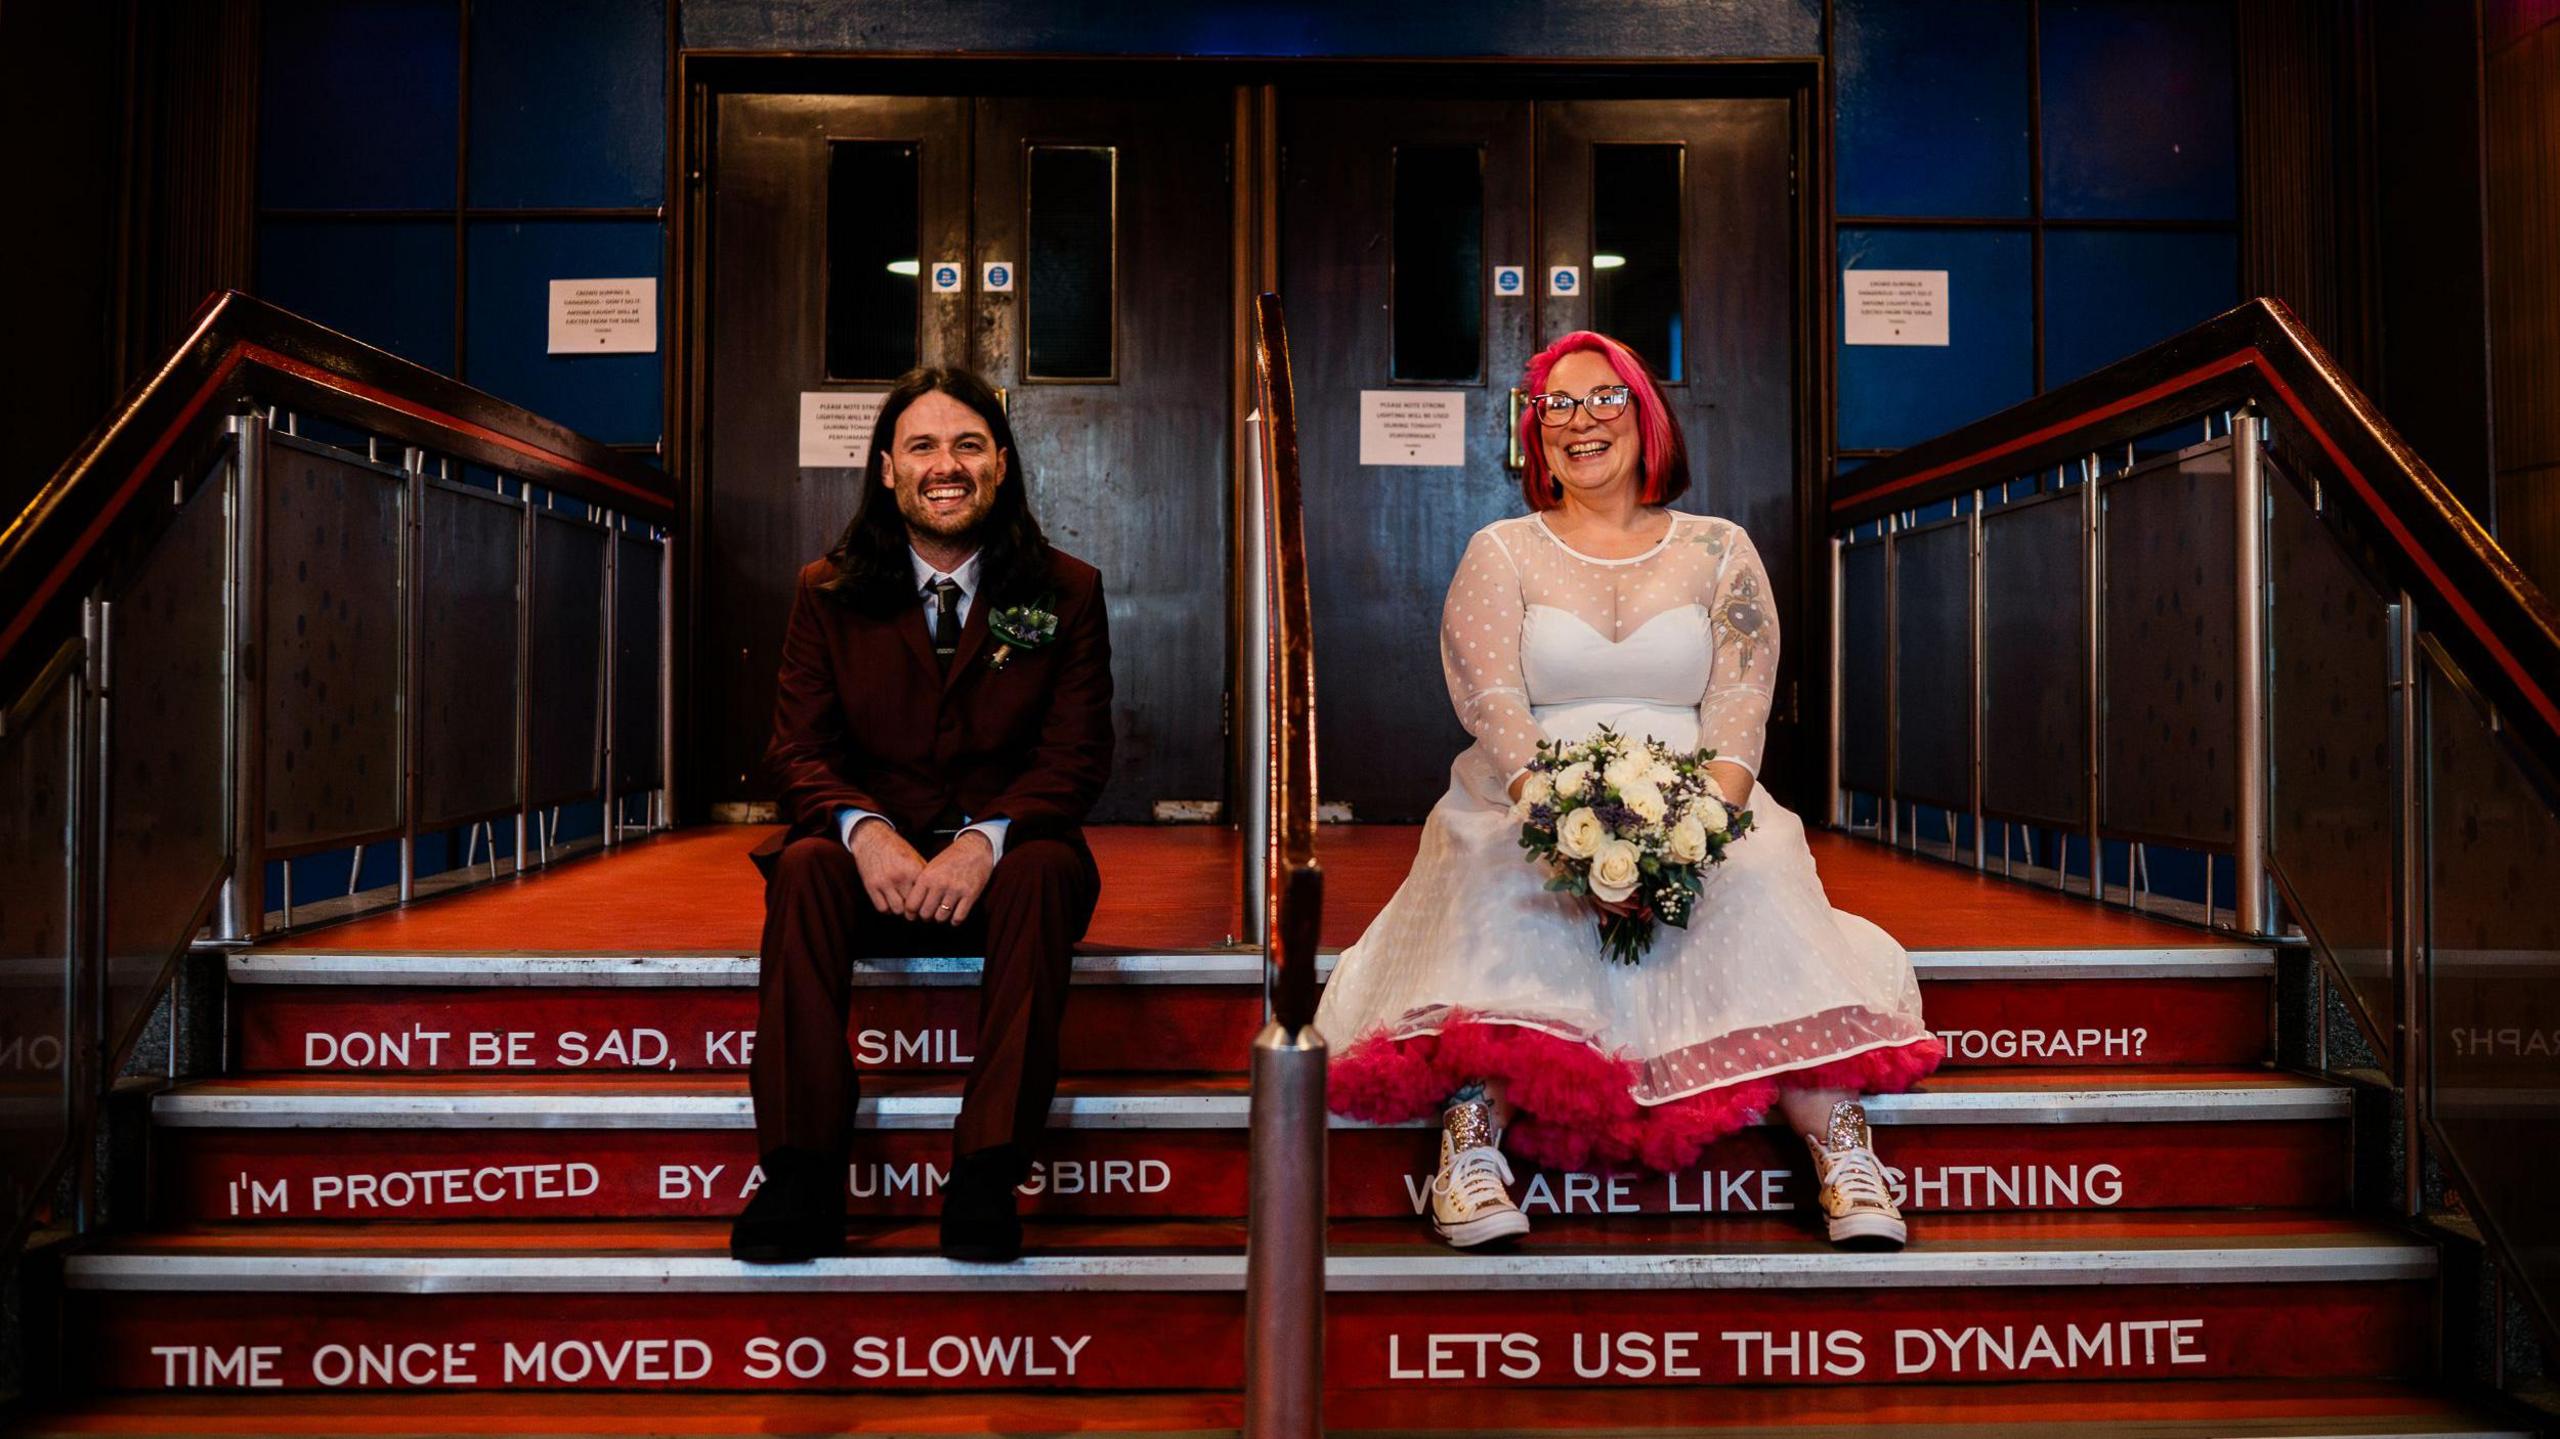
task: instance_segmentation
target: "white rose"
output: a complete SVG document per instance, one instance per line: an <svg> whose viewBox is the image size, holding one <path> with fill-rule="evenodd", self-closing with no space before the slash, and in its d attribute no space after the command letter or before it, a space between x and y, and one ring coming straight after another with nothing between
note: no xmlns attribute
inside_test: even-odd
<svg viewBox="0 0 2560 1439"><path fill-rule="evenodd" d="M1577 762L1566 767L1555 776L1553 783L1553 792L1556 797L1568 800L1580 798L1588 789L1591 776L1591 766L1584 762Z"/></svg>
<svg viewBox="0 0 2560 1439"><path fill-rule="evenodd" d="M1611 760L1603 773L1606 783L1623 794L1629 787L1643 780L1650 770L1650 760L1642 755L1628 755Z"/></svg>
<svg viewBox="0 0 2560 1439"><path fill-rule="evenodd" d="M1701 820L1694 813L1684 817L1670 828L1667 839L1667 851L1672 859L1682 864L1696 864L1705 858L1708 834Z"/></svg>
<svg viewBox="0 0 2560 1439"><path fill-rule="evenodd" d="M1708 834L1722 834L1730 828L1730 812L1720 799L1711 794L1701 794L1692 801L1691 814Z"/></svg>
<svg viewBox="0 0 2560 1439"><path fill-rule="evenodd" d="M1601 845L1593 856L1589 879L1591 893L1601 900L1613 903L1627 899L1633 892L1641 876L1639 851L1636 846L1623 840L1611 840Z"/></svg>
<svg viewBox="0 0 2560 1439"><path fill-rule="evenodd" d="M1660 788L1669 788L1679 779L1679 773L1675 765L1657 759L1653 763L1647 776L1651 783Z"/></svg>
<svg viewBox="0 0 2560 1439"><path fill-rule="evenodd" d="M1590 859L1609 837L1607 827L1591 809L1586 807L1573 810L1565 815L1557 825L1557 849L1571 859Z"/></svg>
<svg viewBox="0 0 2560 1439"><path fill-rule="evenodd" d="M1520 797L1523 802L1533 805L1546 802L1554 796L1554 784L1546 773L1533 771L1526 777Z"/></svg>
<svg viewBox="0 0 2560 1439"><path fill-rule="evenodd" d="M1508 812L1508 821L1514 824L1525 824L1530 818L1531 804L1524 798L1511 806Z"/></svg>
<svg viewBox="0 0 2560 1439"><path fill-rule="evenodd" d="M1667 802L1662 792L1649 779L1639 779L1621 788L1621 802L1638 816L1649 823L1657 823L1664 819L1667 809Z"/></svg>

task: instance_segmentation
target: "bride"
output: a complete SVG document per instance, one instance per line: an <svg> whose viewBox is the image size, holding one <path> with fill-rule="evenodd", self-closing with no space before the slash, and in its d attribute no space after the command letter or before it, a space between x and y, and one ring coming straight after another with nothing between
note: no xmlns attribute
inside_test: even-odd
<svg viewBox="0 0 2560 1439"><path fill-rule="evenodd" d="M1779 658L1779 634L1760 559L1735 523L1667 510L1689 485L1683 438L1648 368L1626 345L1587 330L1560 338L1527 367L1523 491L1532 513L1496 522L1473 535L1445 600L1440 643L1451 698L1475 742L1453 764L1450 789L1429 815L1411 873L1362 938L1341 956L1324 994L1317 1025L1338 1044L1329 1101L1343 1115L1388 1124L1439 1114L1443 1142L1430 1205L1435 1230L1458 1247L1518 1236L1530 1226L1504 1188L1513 1179L1501 1147L1551 1167L1630 1164L1672 1171L1775 1106L1811 1149L1829 1234L1836 1243L1893 1247L1907 1237L1857 1097L1908 1088L1937 1066L1941 1048L1923 1024L1915 976L1903 948L1873 924L1829 906L1798 820L1755 782ZM1544 890L1547 872L1524 856L1513 811L1540 739L1583 740L1603 724L1683 750L1713 749L1712 777L1728 802L1752 810L1756 825L1708 872L1686 929L1658 926L1651 951L1633 967L1602 957L1594 900Z"/></svg>

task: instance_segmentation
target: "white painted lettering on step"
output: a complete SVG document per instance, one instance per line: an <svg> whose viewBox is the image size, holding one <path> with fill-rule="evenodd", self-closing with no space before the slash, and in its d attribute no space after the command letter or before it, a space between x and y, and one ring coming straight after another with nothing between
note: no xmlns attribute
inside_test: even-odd
<svg viewBox="0 0 2560 1439"><path fill-rule="evenodd" d="M1937 1032L1950 1058L1969 1060L2066 1060L2100 1058L2143 1058L2151 1031L2146 1027L2082 1027L2073 1029L2046 1029L1942 1030Z"/></svg>
<svg viewBox="0 0 2560 1439"><path fill-rule="evenodd" d="M281 1346L153 1346L150 1353L162 1361L162 1384L170 1388L278 1388L284 1383L276 1368L283 1352Z"/></svg>
<svg viewBox="0 0 2560 1439"><path fill-rule="evenodd" d="M2004 1376L2096 1369L2129 1372L2206 1363L2201 1318L2184 1319L2124 1320L2090 1326L1970 1326L1953 1330L1935 1327L1897 1329L1894 1334L1896 1373L1901 1374Z"/></svg>
<svg viewBox="0 0 2560 1439"><path fill-rule="evenodd" d="M1778 1378L1847 1377L1862 1373L1867 1363L1862 1337L1855 1331L1794 1330L1788 1331L1725 1331L1718 1337L1734 1347L1734 1375L1745 1380Z"/></svg>
<svg viewBox="0 0 2560 1439"><path fill-rule="evenodd" d="M1081 1354L1093 1336L1022 1335L1000 1336L946 1334L934 1337L865 1335L852 1342L850 1372L859 1379L904 1378L913 1379L1074 1378Z"/></svg>
<svg viewBox="0 0 2560 1439"><path fill-rule="evenodd" d="M372 1173L320 1174L309 1177L310 1210L315 1214L380 1212L432 1206L454 1207L589 1197L599 1191L601 1175L594 1164L583 1162L548 1163Z"/></svg>
<svg viewBox="0 0 2560 1439"><path fill-rule="evenodd" d="M1887 1166L1887 1179L1898 1204L1915 1209L2015 1209L2113 1207L2124 1199L2124 1173L2115 1163L2052 1165L2021 1163L2005 1165L1913 1166L1908 1170Z"/></svg>
<svg viewBox="0 0 2560 1439"><path fill-rule="evenodd" d="M526 1343L505 1342L501 1384L580 1384L594 1380L606 1383L689 1381L704 1378L711 1369L711 1350L705 1342L695 1339L627 1338L613 1341L577 1339Z"/></svg>
<svg viewBox="0 0 2560 1439"><path fill-rule="evenodd" d="M884 1163L857 1163L849 1166L849 1193L856 1199L892 1198L905 1196L928 1197L937 1194L948 1178L947 1168L923 1161L900 1165Z"/></svg>
<svg viewBox="0 0 2560 1439"><path fill-rule="evenodd" d="M467 1065L476 1068L498 1067L523 1068L534 1066L533 1043L537 1036L533 1031L489 1031L470 1033L467 1037Z"/></svg>
<svg viewBox="0 0 2560 1439"><path fill-rule="evenodd" d="M658 1196L661 1200L673 1201L712 1197L712 1187L727 1166L721 1164L704 1167L687 1164L659 1165Z"/></svg>
<svg viewBox="0 0 2560 1439"><path fill-rule="evenodd" d="M387 1388L392 1387L468 1386L479 1382L471 1363L478 1347L476 1342L347 1344L322 1345L312 1356L311 1370L314 1380L323 1387Z"/></svg>
<svg viewBox="0 0 2560 1439"><path fill-rule="evenodd" d="M704 1064L711 1065L744 1066L752 1059L755 1032L750 1030L704 1031Z"/></svg>
<svg viewBox="0 0 2560 1439"><path fill-rule="evenodd" d="M774 1338L761 1336L749 1339L746 1345L745 1376L750 1379L765 1380L776 1378L787 1372L793 1378L805 1380L815 1378L824 1372L827 1364L827 1350L822 1340L808 1336L796 1336L786 1345Z"/></svg>
<svg viewBox="0 0 2560 1439"><path fill-rule="evenodd" d="M436 1068L443 1063L442 1043L451 1036L449 1031L428 1031L421 1025L405 1031L370 1032L360 1031L340 1035L308 1030L304 1035L305 1067L325 1069L357 1069L417 1067Z"/></svg>
<svg viewBox="0 0 2560 1439"><path fill-rule="evenodd" d="M1053 1160L1036 1162L1029 1178L1020 1186L1020 1193L1033 1196L1046 1192L1059 1197L1097 1195L1162 1193L1172 1185L1170 1163L1159 1159L1104 1159L1100 1160Z"/></svg>
<svg viewBox="0 0 2560 1439"><path fill-rule="evenodd" d="M965 1066L974 1062L974 1057L965 1051L962 1032L954 1027L913 1031L866 1029L855 1032L854 1055L858 1064L866 1066Z"/></svg>
<svg viewBox="0 0 2560 1439"><path fill-rule="evenodd" d="M1574 1335L1573 1365L1576 1376L1587 1380L1608 1377L1632 1380L1655 1378L1696 1379L1703 1376L1694 1354L1702 1335L1696 1331L1677 1331L1658 1334L1638 1331Z"/></svg>
<svg viewBox="0 0 2560 1439"><path fill-rule="evenodd" d="M557 1045L557 1063L569 1067L603 1066L637 1068L674 1068L669 1040L663 1032L653 1028L637 1027L627 1030L612 1030L591 1041L583 1031L567 1031L560 1035Z"/></svg>
<svg viewBox="0 0 2560 1439"><path fill-rule="evenodd" d="M61 1068L62 1046L58 1036L40 1034L35 1036L15 1035L0 1043L0 1071L23 1073L56 1073Z"/></svg>
<svg viewBox="0 0 2560 1439"><path fill-rule="evenodd" d="M1537 1337L1531 1333L1442 1333L1421 1335L1418 1359L1408 1363L1402 1350L1406 1335L1389 1334L1388 1377L1392 1380L1483 1380L1494 1377L1521 1380L1536 1378L1542 1366Z"/></svg>

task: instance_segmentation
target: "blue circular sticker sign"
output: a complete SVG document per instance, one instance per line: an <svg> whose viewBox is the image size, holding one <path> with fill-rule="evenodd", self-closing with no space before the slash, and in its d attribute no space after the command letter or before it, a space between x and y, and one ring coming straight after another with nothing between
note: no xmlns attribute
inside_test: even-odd
<svg viewBox="0 0 2560 1439"><path fill-rule="evenodd" d="M1521 277L1516 271L1504 270L1497 277L1497 288L1506 294L1518 291L1521 286Z"/></svg>
<svg viewBox="0 0 2560 1439"><path fill-rule="evenodd" d="M986 287L993 290L1001 290L1011 287L1011 272L1008 266L995 264L987 267L985 274Z"/></svg>
<svg viewBox="0 0 2560 1439"><path fill-rule="evenodd" d="M948 289L956 286L960 280L956 267L946 265L938 267L934 273L934 281L938 288Z"/></svg>

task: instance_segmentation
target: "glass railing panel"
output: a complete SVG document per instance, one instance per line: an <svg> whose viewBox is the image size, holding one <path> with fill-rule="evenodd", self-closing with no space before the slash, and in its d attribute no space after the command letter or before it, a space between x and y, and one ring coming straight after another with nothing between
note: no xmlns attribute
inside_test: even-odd
<svg viewBox="0 0 2560 1439"><path fill-rule="evenodd" d="M402 774L398 714L402 683L401 567L406 477L401 471L281 435L270 435L265 445L262 657L264 760L261 773L265 849L271 854L391 836L400 826Z"/></svg>
<svg viewBox="0 0 2560 1439"><path fill-rule="evenodd" d="M423 483L421 542L423 549L419 680L419 831L439 830L516 809L518 795L516 694L521 653L518 598L525 516L521 501L473 486L433 478Z"/></svg>
<svg viewBox="0 0 2560 1439"><path fill-rule="evenodd" d="M1881 797L1887 792L1889 736L1883 697L1889 693L1886 545L1870 542L1847 547L1841 556L1841 651L1839 660L1840 748L1840 784L1847 789Z"/></svg>
<svg viewBox="0 0 2560 1439"><path fill-rule="evenodd" d="M531 658L529 704L527 803L537 809L595 797L600 790L603 707L603 631L608 533L604 526L560 511L538 510L535 514L530 623Z"/></svg>
<svg viewBox="0 0 2560 1439"><path fill-rule="evenodd" d="M76 644L64 663L57 663L0 725L0 1234L42 1200L38 1184L62 1151L70 1120L66 1074L70 931L67 885L67 826L74 803L73 687L78 677Z"/></svg>
<svg viewBox="0 0 2560 1439"><path fill-rule="evenodd" d="M1895 797L1952 810L1971 810L1973 678L1971 668L1971 532L1969 519L1959 518L1905 531L1895 537L1894 725L1897 762Z"/></svg>
<svg viewBox="0 0 2560 1439"><path fill-rule="evenodd" d="M664 544L625 533L617 537L615 572L613 791L617 798L662 785L659 682Z"/></svg>
<svg viewBox="0 0 2560 1439"><path fill-rule="evenodd" d="M2560 902L2560 820L2546 776L2528 773L2476 700L2429 656L2425 664L2428 864L2424 875L2431 955L2427 1002L2433 1120L2467 1190L2536 1294L2550 1296L2560 1281L2560 1206L2550 1202L2551 1155L2560 1148Z"/></svg>
<svg viewBox="0 0 2560 1439"><path fill-rule="evenodd" d="M108 1041L119 1045L156 994L163 972L212 899L229 856L224 664L229 533L225 508L234 465L226 458L219 473L197 487L112 606L107 722L108 821L103 834Z"/></svg>
<svg viewBox="0 0 2560 1439"><path fill-rule="evenodd" d="M2270 854L2292 915L2324 952L2367 1019L2368 1036L2389 1060L2400 1015L2393 956L2392 874L2398 786L2391 769L2390 608L2385 593L2361 574L2294 484L2280 476L2271 479L2268 533L2270 708Z"/></svg>
<svg viewBox="0 0 2560 1439"><path fill-rule="evenodd" d="M2101 823L2108 836L2228 851L2236 841L2239 753L2233 468L2228 440L2139 464L2102 482Z"/></svg>
<svg viewBox="0 0 2560 1439"><path fill-rule="evenodd" d="M2084 500L2078 491L2057 491L1986 510L1983 519L1983 550L1984 810L1999 818L2078 831L2088 824Z"/></svg>

